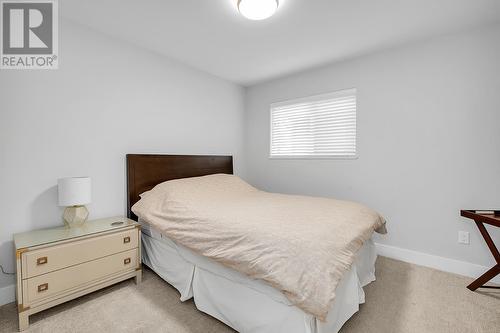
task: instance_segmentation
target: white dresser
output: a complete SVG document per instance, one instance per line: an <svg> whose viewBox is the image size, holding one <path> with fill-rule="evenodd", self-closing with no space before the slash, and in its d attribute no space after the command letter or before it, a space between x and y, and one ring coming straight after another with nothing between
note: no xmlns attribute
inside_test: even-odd
<svg viewBox="0 0 500 333"><path fill-rule="evenodd" d="M136 278L136 283L140 283L142 274L140 248L140 225L135 221L121 217L116 217L85 222L81 228L72 228L62 227L39 230L14 235L16 251L17 275L17 299L19 318L19 329L24 331L29 325L29 316L33 314L51 307L132 277Z"/></svg>

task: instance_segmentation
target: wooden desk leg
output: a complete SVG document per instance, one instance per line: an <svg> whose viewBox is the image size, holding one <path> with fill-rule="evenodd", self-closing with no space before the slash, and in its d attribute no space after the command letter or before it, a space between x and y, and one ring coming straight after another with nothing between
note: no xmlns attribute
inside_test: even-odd
<svg viewBox="0 0 500 333"><path fill-rule="evenodd" d="M478 288L483 287L483 285L499 274L500 274L500 264L498 264L492 268L478 278L469 285L466 287L472 291L474 291Z"/></svg>
<svg viewBox="0 0 500 333"><path fill-rule="evenodd" d="M497 263L497 264L470 284L467 288L474 291L478 288L483 287L483 285L492 279L500 273L500 254L487 230L482 222L476 220L475 222L478 228L486 243Z"/></svg>

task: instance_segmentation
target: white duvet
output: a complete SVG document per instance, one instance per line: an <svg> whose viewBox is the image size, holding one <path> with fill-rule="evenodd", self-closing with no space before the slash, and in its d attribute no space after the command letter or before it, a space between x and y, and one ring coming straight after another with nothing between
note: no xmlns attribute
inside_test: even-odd
<svg viewBox="0 0 500 333"><path fill-rule="evenodd" d="M258 190L233 175L218 174L214 175L168 181L141 195L141 199L131 208L135 214L161 231L173 240L197 253L238 271L252 278L263 280L283 293L291 303L324 321L335 295L335 290L343 275L350 267L363 243L370 238L374 230L385 234L385 221L378 213L360 204L332 199L270 193Z"/></svg>

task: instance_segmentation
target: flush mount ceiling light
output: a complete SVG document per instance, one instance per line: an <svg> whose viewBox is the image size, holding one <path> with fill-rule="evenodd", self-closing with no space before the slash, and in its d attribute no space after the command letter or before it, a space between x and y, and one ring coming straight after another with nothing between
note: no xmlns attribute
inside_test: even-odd
<svg viewBox="0 0 500 333"><path fill-rule="evenodd" d="M262 20L270 17L277 11L279 4L279 0L238 0L238 9L241 14L245 17L251 20Z"/></svg>

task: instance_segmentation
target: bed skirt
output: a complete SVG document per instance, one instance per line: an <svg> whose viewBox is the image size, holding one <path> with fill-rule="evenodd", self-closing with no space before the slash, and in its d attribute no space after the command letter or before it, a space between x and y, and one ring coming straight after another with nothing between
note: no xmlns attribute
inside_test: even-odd
<svg viewBox="0 0 500 333"><path fill-rule="evenodd" d="M376 251L372 240L367 241L359 252L356 261L340 282L336 290L336 297L324 323L313 316L292 305L282 293L261 281L253 280L235 271L196 254L179 245L144 223L142 235L142 261L162 278L178 290L182 301L193 298L198 309L218 319L239 332L252 333L337 333L345 322L359 309L359 305L365 301L365 295L362 287L375 280L375 269Z"/></svg>

